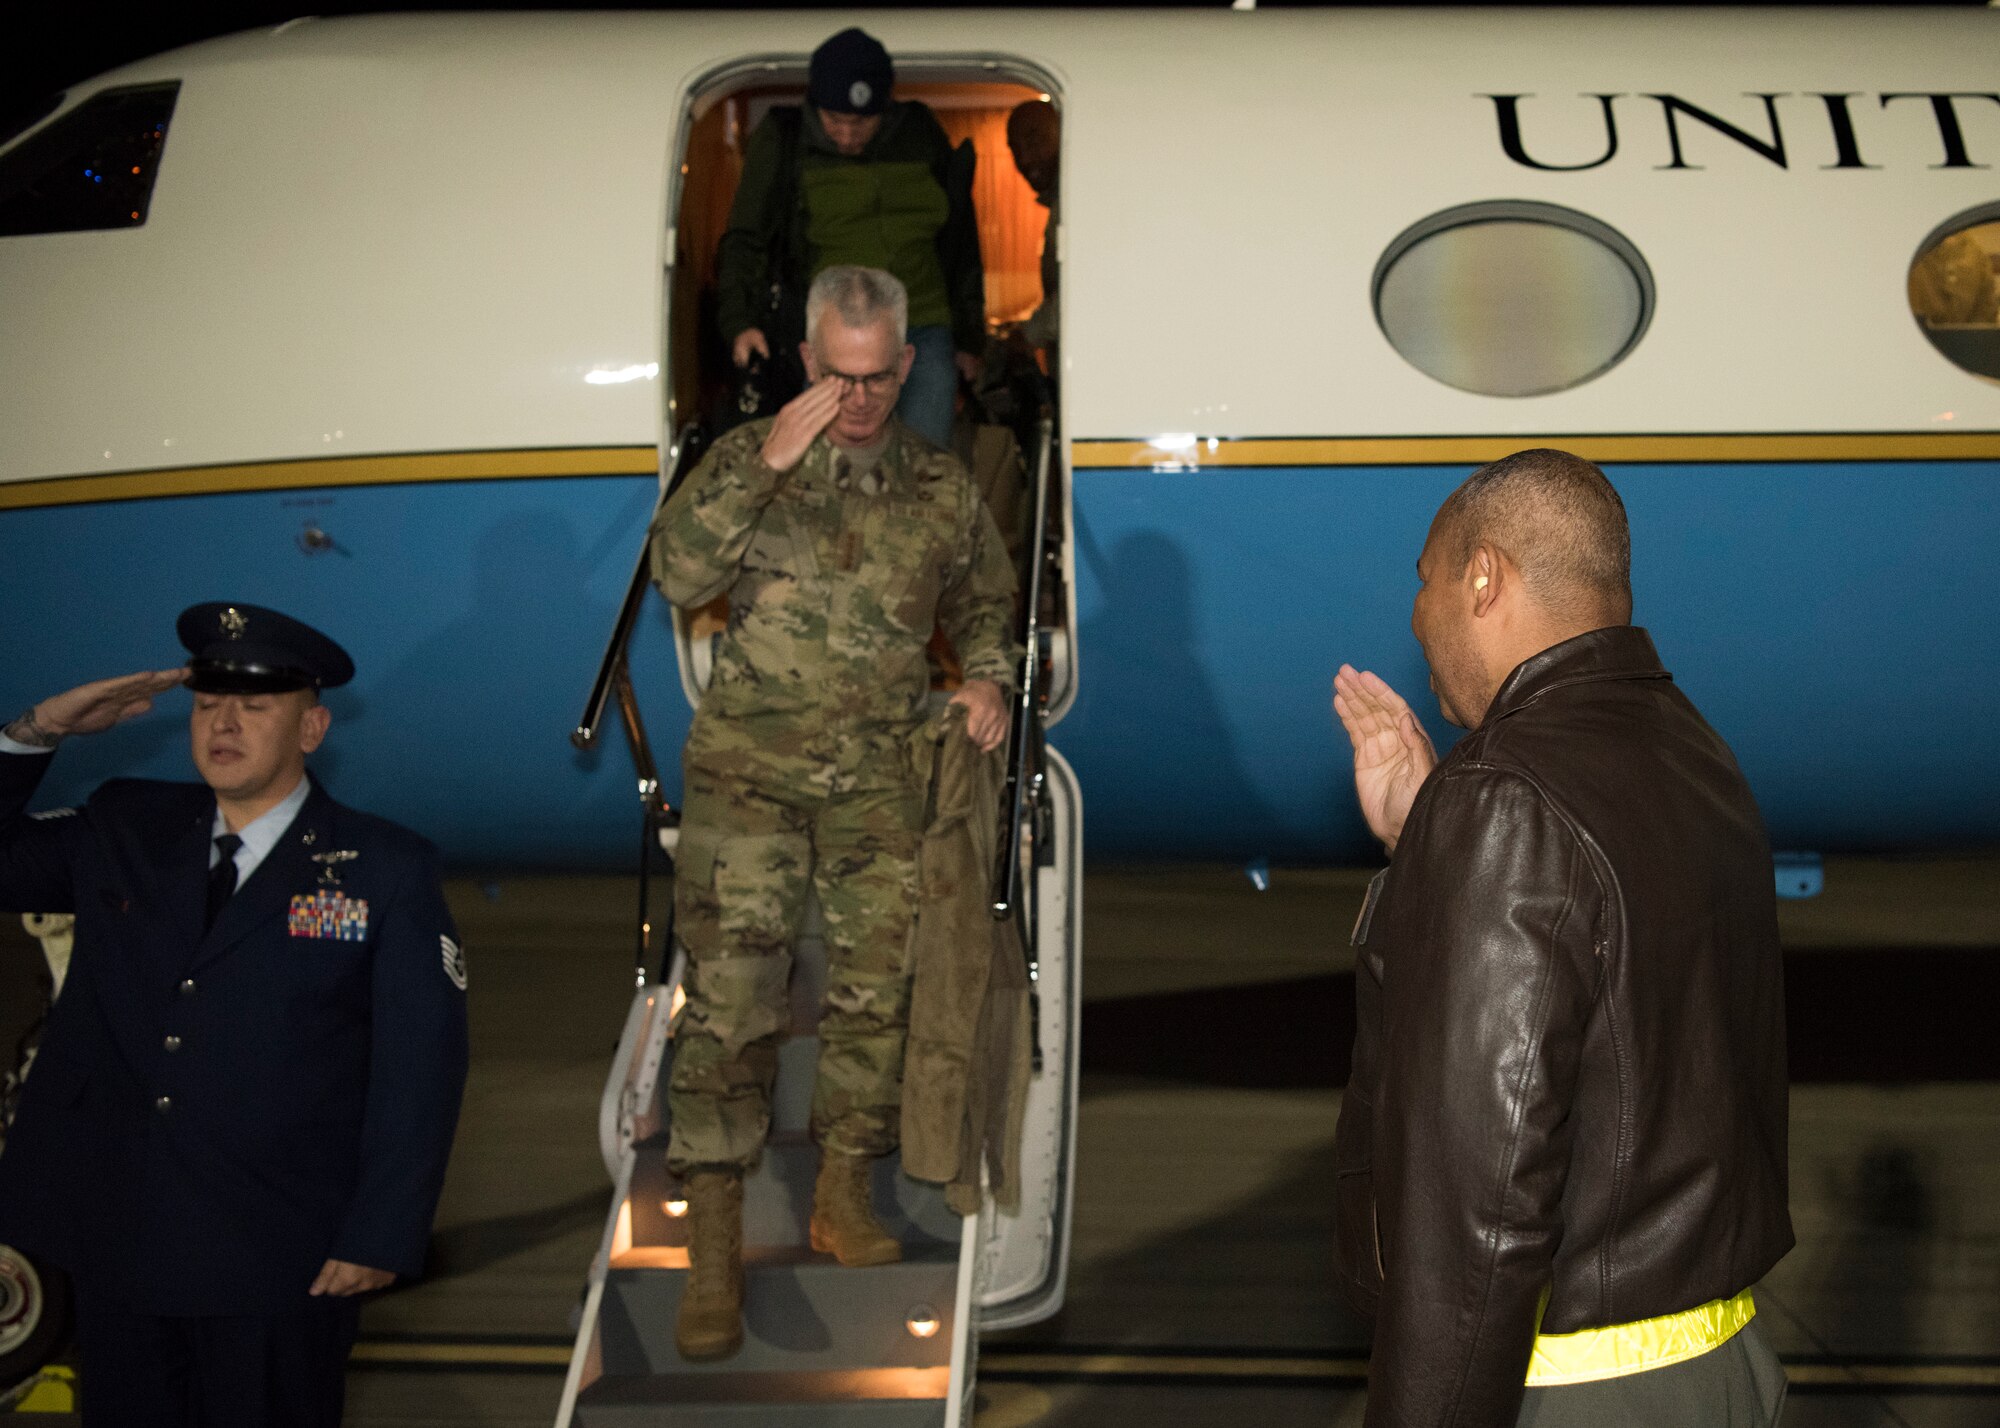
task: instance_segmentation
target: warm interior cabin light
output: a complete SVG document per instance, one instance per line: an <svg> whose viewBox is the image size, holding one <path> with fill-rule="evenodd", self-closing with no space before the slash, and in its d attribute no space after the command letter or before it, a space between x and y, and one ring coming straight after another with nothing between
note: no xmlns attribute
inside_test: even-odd
<svg viewBox="0 0 2000 1428"><path fill-rule="evenodd" d="M678 1016L686 1001L686 994L682 986L676 985L673 994L670 1009L670 1016Z"/></svg>
<svg viewBox="0 0 2000 1428"><path fill-rule="evenodd" d="M662 1201L663 1212L670 1217L675 1218L683 1217L687 1213L688 1203L684 1197L675 1196Z"/></svg>
<svg viewBox="0 0 2000 1428"><path fill-rule="evenodd" d="M920 1339L927 1339L936 1335L940 1328L940 1320L936 1311L928 1305L920 1305L910 1311L906 1319L906 1328L911 1335Z"/></svg>

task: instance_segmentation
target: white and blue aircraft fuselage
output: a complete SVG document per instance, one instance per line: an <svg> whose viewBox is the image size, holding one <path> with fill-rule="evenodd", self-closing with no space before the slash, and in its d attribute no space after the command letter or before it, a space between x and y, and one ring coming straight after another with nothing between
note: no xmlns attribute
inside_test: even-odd
<svg viewBox="0 0 2000 1428"><path fill-rule="evenodd" d="M1015 79L1063 108L1060 398L1070 624L1060 640L1056 740L1079 774L1099 855L1349 860L1366 852L1327 686L1342 659L1379 669L1434 717L1406 617L1428 518L1472 465L1527 445L1562 445L1606 464L1632 514L1637 611L1681 683L1738 752L1781 847L1822 850L2000 842L2000 763L1978 754L2000 685L2000 629L1983 596L2000 532L2000 384L1956 366L1911 315L1910 266L1938 233L2000 215L2000 16L1982 12L1617 10L1578 12L881 12L848 16L884 39L908 76ZM462 866L628 864L632 778L622 747L577 754L566 740L609 633L675 430L672 271L689 119L734 85L795 80L832 23L823 13L388 16L298 23L171 52L83 85L0 156L0 210L21 211L21 156L105 92L177 85L142 220L120 228L0 236L0 705L175 656L173 612L210 597L279 605L335 633L359 664L324 771L342 799L423 828ZM171 719L144 721L66 753L49 795L63 799L114 773L183 774L182 732ZM687 721L665 605L652 603L631 657L656 746L676 750Z"/></svg>

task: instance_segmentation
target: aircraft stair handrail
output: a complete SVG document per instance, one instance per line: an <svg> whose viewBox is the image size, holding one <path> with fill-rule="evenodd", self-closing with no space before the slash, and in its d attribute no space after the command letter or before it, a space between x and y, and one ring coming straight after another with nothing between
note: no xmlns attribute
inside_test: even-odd
<svg viewBox="0 0 2000 1428"><path fill-rule="evenodd" d="M580 750L595 746L608 702L615 698L636 773L642 813L637 922L636 985L647 986L653 934L650 905L650 880L655 858L665 854L669 875L673 869L668 834L678 826L679 814L661 795L661 781L629 670L629 645L651 582L650 519L647 538L643 540L614 628L592 685L583 716L570 734L571 743ZM692 421L680 429L667 452L670 475L655 511L669 498L698 459L705 444L700 426ZM671 903L667 916L665 944L670 957L672 946Z"/></svg>
<svg viewBox="0 0 2000 1428"><path fill-rule="evenodd" d="M643 542L608 644L592 683L583 715L569 737L575 748L589 750L597 740L607 704L618 687L625 665L628 646L644 602L651 575L650 536ZM668 452L669 478L654 512L668 500L702 453L705 443L699 423L689 422L679 430ZM650 795L642 787L642 798ZM628 718L628 734L633 728Z"/></svg>
<svg viewBox="0 0 2000 1428"><path fill-rule="evenodd" d="M1045 414L1039 425L1034 491L1033 544L1018 629L1022 651L1008 745L1006 778L1001 803L1001 836L994 873L991 914L1002 921L1014 912L1021 896L1021 840L1026 822L1042 805L1045 791L1041 755L1045 693L1043 674L1045 660L1040 611L1044 573L1050 557L1048 525L1049 476L1054 444L1054 420ZM1034 935L1025 928L1023 942L1031 980L1039 979Z"/></svg>

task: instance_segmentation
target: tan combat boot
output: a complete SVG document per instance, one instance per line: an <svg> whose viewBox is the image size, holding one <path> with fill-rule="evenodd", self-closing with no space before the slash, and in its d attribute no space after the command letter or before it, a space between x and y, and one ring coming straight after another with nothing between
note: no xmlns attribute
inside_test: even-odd
<svg viewBox="0 0 2000 1428"><path fill-rule="evenodd" d="M813 1250L833 1253L842 1266L855 1267L879 1265L900 1261L903 1246L884 1231L874 1215L872 1203L872 1157L823 1151L814 1194L814 1206L810 1224L810 1240Z"/></svg>
<svg viewBox="0 0 2000 1428"><path fill-rule="evenodd" d="M692 1173L685 1185L688 1207L690 1271L680 1306L676 1329L676 1344L681 1357L692 1362L724 1359L736 1353L743 1341L742 1313L743 1285L742 1177L739 1172L709 1170Z"/></svg>

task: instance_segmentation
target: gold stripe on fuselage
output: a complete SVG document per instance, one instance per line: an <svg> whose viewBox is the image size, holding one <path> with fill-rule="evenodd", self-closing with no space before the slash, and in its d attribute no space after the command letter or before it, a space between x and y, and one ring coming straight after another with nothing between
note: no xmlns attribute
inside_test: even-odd
<svg viewBox="0 0 2000 1428"><path fill-rule="evenodd" d="M2000 432L1941 433L1290 438L1200 438L1187 445L1164 446L1145 441L1079 440L1072 445L1072 464L1083 469L1167 469L1481 464L1530 445L1555 445L1603 463L1706 464L1710 463L2000 460ZM78 475L0 483L0 510L233 493L401 484L651 474L659 468L657 447L632 446L501 450L306 459Z"/></svg>
<svg viewBox="0 0 2000 1428"><path fill-rule="evenodd" d="M0 484L0 510L229 493L380 485L644 474L656 473L660 456L653 446L482 451L325 458L150 470L98 475L80 475Z"/></svg>
<svg viewBox="0 0 2000 1428"><path fill-rule="evenodd" d="M1297 438L1198 438L1170 442L1078 440L1072 446L1072 466L1093 469L1240 467L1311 467L1385 465L1479 465L1530 446L1556 446L1600 463L1668 463L1672 464L1977 460L2000 460L2000 432L1924 432L1912 433L1746 434L1728 435L1622 435Z"/></svg>

